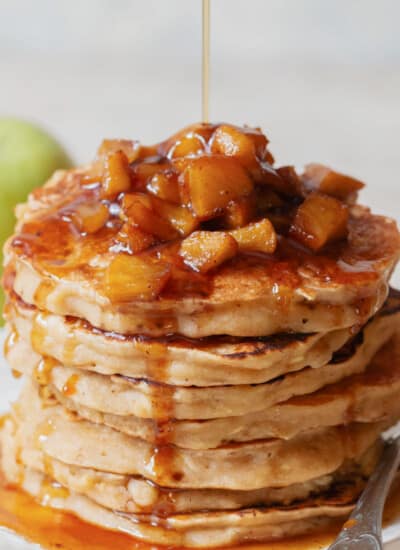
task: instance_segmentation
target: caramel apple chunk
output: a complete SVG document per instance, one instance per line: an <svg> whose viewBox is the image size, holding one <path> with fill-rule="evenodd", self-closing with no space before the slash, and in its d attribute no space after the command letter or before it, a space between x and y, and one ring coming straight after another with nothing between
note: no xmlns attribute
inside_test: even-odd
<svg viewBox="0 0 400 550"><path fill-rule="evenodd" d="M230 202L239 198L250 194L253 189L253 183L246 171L237 159L223 156L202 156L190 160L184 171L184 181L191 208L197 217L204 220L211 218L223 212Z"/></svg>
<svg viewBox="0 0 400 550"><path fill-rule="evenodd" d="M242 165L249 169L254 168L258 160L263 160L268 141L263 133L257 129L245 128L239 128L232 125L223 124L216 129L211 140L210 149L212 153L222 154L226 156L231 156L236 158L240 161Z"/></svg>
<svg viewBox="0 0 400 550"><path fill-rule="evenodd" d="M272 224L266 217L264 219L246 226L229 232L231 236L235 239L238 244L240 251L261 252L271 254L275 251L277 244L277 238L276 233Z"/></svg>
<svg viewBox="0 0 400 550"><path fill-rule="evenodd" d="M98 157L107 157L107 155L121 151L127 156L128 162L132 162L136 160L139 156L140 146L139 141L135 140L115 139L105 139L101 144L98 150Z"/></svg>
<svg viewBox="0 0 400 550"><path fill-rule="evenodd" d="M86 204L81 204L74 212L72 216L74 223L82 233L94 233L101 229L106 223L109 217L109 210L105 203Z"/></svg>
<svg viewBox="0 0 400 550"><path fill-rule="evenodd" d="M161 199L177 204L181 203L179 184L175 173L157 173L153 175L150 181L147 185L147 190L154 195Z"/></svg>
<svg viewBox="0 0 400 550"><path fill-rule="evenodd" d="M119 150L107 155L105 162L105 167L103 181L103 186L105 197L113 197L122 192L128 191L131 186L131 179L130 175L129 162L127 157L123 151Z"/></svg>
<svg viewBox="0 0 400 550"><path fill-rule="evenodd" d="M354 178L337 172L321 164L313 163L305 166L305 170L302 176L305 187L312 191L317 191L334 197L347 202L352 203L356 200L358 191L365 186L362 182Z"/></svg>
<svg viewBox="0 0 400 550"><path fill-rule="evenodd" d="M144 300L150 300L157 297L167 282L169 277L170 269L169 265L161 262L156 262L134 255L120 254L114 258L106 270L104 284L106 296L113 302L126 302L137 299Z"/></svg>
<svg viewBox="0 0 400 550"><path fill-rule="evenodd" d="M122 203L122 211L124 216L131 224L135 225L145 232L155 236L162 241L169 241L175 239L179 234L169 221L158 214L153 210L152 205L151 198L147 195L139 193L126 194Z"/></svg>
<svg viewBox="0 0 400 550"><path fill-rule="evenodd" d="M236 241L229 233L217 231L213 232L207 231L198 231L193 233L182 242L180 250L180 254L183 258L185 263L193 269L203 273L215 268L235 255L238 249L238 245Z"/></svg>
<svg viewBox="0 0 400 550"><path fill-rule="evenodd" d="M176 158L185 157L198 154L205 151L205 141L199 136L193 134L189 134L184 136L173 145L170 150L168 154L169 158Z"/></svg>
<svg viewBox="0 0 400 550"><path fill-rule="evenodd" d="M199 226L199 220L194 215L190 209L186 207L170 203L166 201L160 200L155 197L152 200L153 207L156 212L171 225L174 229L178 231L181 236L186 236L193 232Z"/></svg>
<svg viewBox="0 0 400 550"><path fill-rule="evenodd" d="M227 206L225 212L223 220L224 226L230 229L235 229L246 225L254 218L255 208L255 199L253 195L248 195L250 196L243 197L236 201L234 201Z"/></svg>
<svg viewBox="0 0 400 550"><path fill-rule="evenodd" d="M319 193L313 193L307 197L303 203L298 208L288 234L293 238L313 251L318 251L328 243L334 241L339 240L347 236L348 209L346 205L333 197Z"/></svg>

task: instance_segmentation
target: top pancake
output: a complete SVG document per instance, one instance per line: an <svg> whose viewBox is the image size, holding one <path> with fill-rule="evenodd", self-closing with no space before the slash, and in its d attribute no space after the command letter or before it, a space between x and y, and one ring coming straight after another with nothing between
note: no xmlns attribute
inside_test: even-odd
<svg viewBox="0 0 400 550"><path fill-rule="evenodd" d="M349 213L345 238L313 251L293 240L291 231L279 229L276 248L272 247L268 253L260 253L240 247L237 253L205 273L197 273L182 260L181 238L159 239L152 247L140 252L133 252L119 240L124 230L124 197L139 196L141 202L155 199L134 180L132 193L121 193L111 198L104 194L104 176L98 176L98 162L78 170L57 172L45 186L31 195L27 203L17 210L18 222L16 232L6 245L6 273L4 283L7 291L14 290L25 302L52 313L86 319L94 326L109 331L156 336L175 333L194 338L222 334L237 336L263 336L279 332L321 332L362 324L380 308L387 294L389 277L399 256L400 240L396 224L387 218L373 215L367 208L334 200ZM168 270L168 279L162 284L157 279L153 295L146 287L144 295L124 295L124 285L115 293L119 272L111 274L109 269L117 257L124 259L135 256L152 267ZM309 195L304 190L291 197L285 189L279 198L293 228L293 212ZM107 223L89 231L82 230L81 212L98 212L98 207L106 208ZM228 230L220 231L221 208L216 219L200 218L195 227L212 236L215 229L229 239ZM269 184L264 173L262 185L255 179L253 193ZM206 152L200 160L231 158ZM169 162L169 171L177 168L167 157L157 157L160 164ZM136 170L150 161L146 160L131 164L131 169ZM182 207L186 215L193 207L193 200ZM184 171L178 175L179 185L185 190L183 182ZM259 169L265 170L266 161L257 160ZM121 276L129 287L129 271ZM144 280L151 280L151 273L144 271ZM256 213L249 221L256 221L261 215ZM189 155L184 161L191 162L194 157ZM276 179L279 173L269 167Z"/></svg>
<svg viewBox="0 0 400 550"><path fill-rule="evenodd" d="M357 208L353 216L349 239L333 257L316 256L282 245L280 257L239 257L210 276L210 291L205 295L163 296L157 300L114 304L104 294L102 282L105 267L116 253L109 250L112 235L96 235L76 240L67 225L59 220L55 221L52 212L60 208L60 204L69 186L66 182L73 181L74 185L68 200L73 200L81 190L81 174L59 173L41 193L39 201L33 195L22 212L17 233L7 244L6 259L10 277L5 280L28 303L57 314L80 317L103 329L125 333L142 333L157 336L169 333L178 333L191 337L200 337L215 334L227 334L241 336L259 336L286 331L308 332L323 331L342 328L363 322L377 311L387 295L387 280L397 260L399 252L399 237L395 223L385 218L371 215L368 210ZM68 240L64 246L59 246L59 239Z"/></svg>

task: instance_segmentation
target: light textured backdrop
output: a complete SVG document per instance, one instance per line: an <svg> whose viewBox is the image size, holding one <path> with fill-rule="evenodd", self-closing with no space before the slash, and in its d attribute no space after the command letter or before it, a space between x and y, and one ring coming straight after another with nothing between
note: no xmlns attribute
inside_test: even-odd
<svg viewBox="0 0 400 550"><path fill-rule="evenodd" d="M362 198L377 210L399 218L400 183L399 179L400 141L400 2L396 0L212 0L212 66L211 119L261 125L270 137L278 162L301 164L310 161L322 161L364 179L369 185ZM159 140L187 123L200 119L201 19L201 1L194 0L0 0L0 115L13 115L37 121L56 134L79 162L89 161L103 136L138 138L151 142ZM15 392L15 385L6 371L1 369L1 408ZM21 548L21 542L2 542L2 548ZM399 543L394 543L391 550L399 549Z"/></svg>
<svg viewBox="0 0 400 550"><path fill-rule="evenodd" d="M311 161L324 162L357 176L370 184L362 198L377 211L399 216L400 56L400 1L394 0L211 0L211 44L212 58L211 119L261 125L272 141L272 149L279 162L301 164ZM138 137L148 142L157 141L189 122L200 119L201 31L201 0L0 0L0 113L21 116L43 123L64 142L77 161L88 161L103 137Z"/></svg>

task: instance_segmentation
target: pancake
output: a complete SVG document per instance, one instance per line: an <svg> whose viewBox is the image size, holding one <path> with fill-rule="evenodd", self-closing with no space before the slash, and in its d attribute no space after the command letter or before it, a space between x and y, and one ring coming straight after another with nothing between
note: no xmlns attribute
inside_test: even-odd
<svg viewBox="0 0 400 550"><path fill-rule="evenodd" d="M300 483L335 471L348 459L357 459L378 439L379 435L395 419L391 418L380 423L362 424L353 423L347 426L325 428L308 431L288 441L273 439L234 444L208 450L192 450L163 445L154 446L140 439L130 437L108 427L82 420L69 414L58 404L45 403L39 398L36 387L28 383L20 400L14 405L16 422L18 426L17 443L24 450L24 446L32 447L39 446L43 453L64 463L119 474L140 475L164 487L252 490L268 486L277 487Z"/></svg>
<svg viewBox="0 0 400 550"><path fill-rule="evenodd" d="M208 387L185 387L155 384L142 379L131 379L119 376L109 377L51 362L46 375L47 380L57 391L66 393L76 405L94 409L108 414L129 415L160 420L177 419L206 419L238 416L264 410L279 402L284 401L296 395L302 395L316 391L325 385L335 383L347 376L363 371L380 347L388 340L398 328L400 313L390 315L378 315L367 325L360 336L361 342L345 360L333 362L318 368L309 367L275 379L263 384L247 385L232 385ZM37 365L41 365L41 357L32 350L30 343L21 337L6 349L7 359L14 370L37 376L40 382L43 378L43 369L38 372Z"/></svg>
<svg viewBox="0 0 400 550"><path fill-rule="evenodd" d="M299 176L293 167L276 167L261 130L200 123L150 148L128 140L104 140L93 163L77 169L59 172L18 207L16 232L5 244L3 285L7 296L6 315L9 333L4 352L16 375L24 375L23 391L0 426L1 464L7 480L22 487L45 505L61 508L108 529L122 531L147 542L172 547L217 547L294 536L323 528L348 516L382 454L381 434L400 418L400 294L389 290L389 278L400 256L400 236L395 222L355 203L361 182L314 164Z"/></svg>
<svg viewBox="0 0 400 550"><path fill-rule="evenodd" d="M308 366L316 368L330 362L332 354L340 349L350 338L348 329L326 333L300 334L281 334L263 338L247 339L240 338L214 337L197 340L171 338L159 339L143 339L143 337L104 332L92 327L82 320L57 316L32 308L13 295L6 309L6 316L14 332L13 339L20 335L31 341L34 349L38 354L50 356L67 365L92 370L101 374L119 374L132 378L144 378L151 381L183 386L208 386L234 384L252 384L265 382ZM394 314L400 306L400 298L393 289L378 315Z"/></svg>
<svg viewBox="0 0 400 550"><path fill-rule="evenodd" d="M324 332L363 323L382 306L388 291L387 280L399 257L400 239L395 223L387 218L372 215L368 209L358 206L350 207L349 232L346 242L327 253L315 255L293 245L283 236L274 255L265 256L239 255L208 275L205 282L191 274L187 285L180 284L178 293L167 285L165 292L155 300L132 300L116 303L104 293L104 272L115 256L114 242L116 233L120 228L119 218L111 213L111 220L107 227L93 234L78 235L74 225L65 220L76 205L93 205L100 201L101 184L88 187L84 185L88 169L66 172L58 172L46 186L32 195L27 204L17 212L19 217L16 233L8 242L5 249L6 276L5 287L8 292L14 290L25 302L58 315L79 317L88 321L94 326L109 331L157 336L176 333L195 338L219 334L239 336L264 336L279 332ZM174 250L175 244L162 249L162 254L167 255ZM181 281L187 274L184 270L179 276ZM148 254L157 256L158 252L154 250Z"/></svg>
<svg viewBox="0 0 400 550"><path fill-rule="evenodd" d="M324 494L309 498L292 505L242 509L238 511L204 512L197 514L171 516L162 521L147 523L143 515L116 513L98 504L92 499L73 491L67 490L39 472L28 468L22 468L12 455L9 447L6 447L6 473L8 481L20 484L28 493L44 501L47 505L66 510L89 522L113 530L127 532L139 540L171 546L202 547L228 546L242 542L261 541L269 541L325 529L335 521L342 520L350 514L360 490L359 480L344 486L333 487Z"/></svg>
<svg viewBox="0 0 400 550"><path fill-rule="evenodd" d="M392 416L400 419L400 403L398 397L400 390L400 347L398 333L395 337L378 352L364 373L350 376L335 384L328 385L314 393L292 398L262 411L241 416L205 421L173 421L157 425L153 422L136 417L109 414L77 404L63 393L55 390L53 386L49 389L63 406L90 421L100 423L132 436L154 442L162 435L163 440L181 447L196 449L214 448L229 443L271 438L290 439L302 432L320 427L335 426L352 422L378 422Z"/></svg>
<svg viewBox="0 0 400 550"><path fill-rule="evenodd" d="M10 420L4 428L1 437L3 446L7 448L7 452L19 457L19 461L27 468L39 471L69 489L89 497L99 504L115 511L130 513L150 514L163 517L173 514L217 510L232 510L252 506L288 505L297 501L321 494L335 484L358 480L361 487L366 478L371 474L381 454L381 441L375 444L357 461L347 461L336 471L331 474L312 479L304 483L274 488L269 487L251 491L241 490L214 490L210 489L190 490L183 490L163 488L143 478L113 474L87 468L72 466L45 455L39 448L31 448L25 444L23 448L16 446L15 428Z"/></svg>
<svg viewBox="0 0 400 550"><path fill-rule="evenodd" d="M127 533L139 540L155 544L172 546L201 547L229 546L243 542L264 542L298 536L312 532L322 531L348 516L353 508L358 486L347 488L348 492L342 500L328 493L325 498L318 497L288 508L273 507L265 509L249 509L227 513L222 512L215 518L217 512L201 513L203 525L181 527L179 516L170 518L168 528L138 521L138 516L117 514L97 504L93 500L73 492L68 492L67 496L56 497L51 491L46 501L49 506L69 511L88 522L116 531ZM50 484L40 473L28 470L24 477L23 488L32 495L40 498L43 493L42 487L44 483Z"/></svg>
<svg viewBox="0 0 400 550"><path fill-rule="evenodd" d="M101 374L120 374L133 378L145 378L151 381L184 386L207 386L233 384L244 384L261 383L306 366L318 367L328 362L334 352L345 344L349 337L349 329L344 329L327 333L299 334L281 334L263 338L246 338L211 337L200 340L180 339L174 337L153 339L101 331L81 320L47 313L27 305L14 295L7 306L6 317L16 333L31 341L35 351L40 354L51 356L68 365L93 370Z"/></svg>

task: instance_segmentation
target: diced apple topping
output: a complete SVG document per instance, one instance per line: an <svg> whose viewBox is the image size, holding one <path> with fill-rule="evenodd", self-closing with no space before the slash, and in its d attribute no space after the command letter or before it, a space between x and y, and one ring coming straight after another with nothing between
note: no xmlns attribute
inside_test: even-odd
<svg viewBox="0 0 400 550"><path fill-rule="evenodd" d="M212 153L220 154L237 158L245 168L251 169L255 167L258 159L263 160L266 147L268 142L265 136L258 130L247 128L239 128L231 125L223 124L218 127L215 131L212 138L210 148Z"/></svg>
<svg viewBox="0 0 400 550"><path fill-rule="evenodd" d="M147 187L151 181L153 177L163 174L171 170L171 165L167 160L159 156L154 156L136 162L131 165L131 170L134 187L137 191L145 192Z"/></svg>
<svg viewBox="0 0 400 550"><path fill-rule="evenodd" d="M172 158L172 153L177 143L184 141L189 137L198 138L204 148L207 145L214 131L217 126L215 125L203 123L198 123L187 126L159 145L159 149L164 154L170 158Z"/></svg>
<svg viewBox="0 0 400 550"><path fill-rule="evenodd" d="M183 258L185 263L193 269L200 272L205 273L217 267L224 262L231 258L237 253L238 245L235 239L228 233L224 232L196 231L182 241L180 250L180 254Z"/></svg>
<svg viewBox="0 0 400 550"><path fill-rule="evenodd" d="M105 160L105 171L103 181L103 187L105 196L109 197L113 197L119 194L119 193L128 191L131 186L131 181L128 157L121 151L119 150L108 155Z"/></svg>
<svg viewBox="0 0 400 550"><path fill-rule="evenodd" d="M314 251L318 251L328 243L334 241L347 237L348 207L336 198L316 192L309 195L297 210L292 224L290 228L289 235L294 239Z"/></svg>
<svg viewBox="0 0 400 550"><path fill-rule="evenodd" d="M347 237L349 210L354 216L354 209L350 207L363 183L318 164L309 164L300 177L293 166L276 167L268 148L268 140L259 129L243 128L228 124L211 124L201 123L189 126L162 143L147 147L129 140L104 140L92 168L83 174L79 184L90 201L98 202L94 206L76 201L76 212L66 211L82 234L95 233L106 225L107 229L99 237L104 236L104 246L111 242L110 252L124 256L120 263L115 259L106 274L110 297L123 301L131 298L148 299L158 296L168 279L168 289L189 288L195 278L194 288L205 283L203 274L211 271L238 254L275 254L279 236L282 252L288 236L317 253L326 245ZM116 286L126 285L128 289L112 290L113 280Z"/></svg>
<svg viewBox="0 0 400 550"><path fill-rule="evenodd" d="M169 221L157 214L152 207L151 197L147 195L139 193L132 193L124 197L122 204L122 214L125 220L138 227L144 232L155 236L162 241L168 241L177 238L179 234Z"/></svg>
<svg viewBox="0 0 400 550"><path fill-rule="evenodd" d="M139 155L140 145L138 141L127 140L119 139L105 139L101 144L98 150L98 157L107 157L107 155L121 151L127 156L128 162L132 162L136 160Z"/></svg>
<svg viewBox="0 0 400 550"><path fill-rule="evenodd" d="M107 206L102 203L95 203L93 204L82 204L74 211L73 218L74 222L80 231L86 233L95 233L103 227L109 218L109 211Z"/></svg>
<svg viewBox="0 0 400 550"><path fill-rule="evenodd" d="M223 210L230 202L239 198L250 194L253 189L253 184L249 176L246 171L237 159L223 156L202 156L190 160L184 172L184 181L191 208L196 216L201 219L208 219L223 212Z"/></svg>
<svg viewBox="0 0 400 550"><path fill-rule="evenodd" d="M240 251L255 252L261 252L271 254L275 251L277 244L277 237L273 226L267 218L265 218L257 222L253 223L246 226L229 232L232 237L237 241Z"/></svg>
<svg viewBox="0 0 400 550"><path fill-rule="evenodd" d="M199 225L199 220L194 215L190 209L184 206L180 206L157 199L155 196L152 201L154 210L162 217L168 221L180 234L182 236L190 235Z"/></svg>
<svg viewBox="0 0 400 550"><path fill-rule="evenodd" d="M334 171L328 167L314 163L306 165L305 170L302 176L302 180L307 188L312 191L318 191L320 192L348 202L354 202L357 196L357 192L365 186L361 181L346 175L344 175Z"/></svg>
<svg viewBox="0 0 400 550"><path fill-rule="evenodd" d="M248 195L237 200L229 204L226 208L225 213L223 219L224 226L230 229L235 229L246 225L254 218L255 208L255 203L254 196Z"/></svg>
<svg viewBox="0 0 400 550"><path fill-rule="evenodd" d="M140 228L128 223L123 227L123 231L126 235L126 238L130 249L133 253L137 253L141 252L145 250L156 243L156 238L152 235L141 230Z"/></svg>
<svg viewBox="0 0 400 550"><path fill-rule="evenodd" d="M177 204L181 203L179 184L177 180L176 174L160 173L156 173L147 185L147 189L153 194L161 199Z"/></svg>
<svg viewBox="0 0 400 550"><path fill-rule="evenodd" d="M127 302L133 300L150 300L157 297L169 279L170 269L169 265L161 262L156 262L137 256L132 256L125 254L120 254L112 260L105 273L105 288L106 294L112 302Z"/></svg>
<svg viewBox="0 0 400 550"><path fill-rule="evenodd" d="M193 134L189 134L179 139L175 144L168 153L169 158L176 158L185 157L198 154L205 151L205 143L203 139L199 136Z"/></svg>

